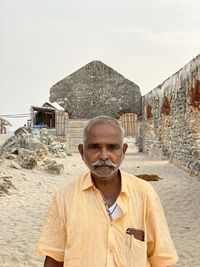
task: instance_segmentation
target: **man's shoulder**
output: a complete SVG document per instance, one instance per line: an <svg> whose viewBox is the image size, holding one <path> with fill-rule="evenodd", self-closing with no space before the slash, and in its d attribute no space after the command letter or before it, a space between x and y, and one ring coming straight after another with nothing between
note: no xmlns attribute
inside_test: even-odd
<svg viewBox="0 0 200 267"><path fill-rule="evenodd" d="M128 173L123 171L121 171L122 176L126 181L127 186L129 189L138 191L146 195L152 194L156 194L155 190L152 185L148 182L140 178L139 178L133 174Z"/></svg>
<svg viewBox="0 0 200 267"><path fill-rule="evenodd" d="M62 186L56 190L55 194L58 195L62 195L67 193L74 192L81 189L81 186L85 178L88 174L89 173L85 173L76 177L71 180L70 180Z"/></svg>

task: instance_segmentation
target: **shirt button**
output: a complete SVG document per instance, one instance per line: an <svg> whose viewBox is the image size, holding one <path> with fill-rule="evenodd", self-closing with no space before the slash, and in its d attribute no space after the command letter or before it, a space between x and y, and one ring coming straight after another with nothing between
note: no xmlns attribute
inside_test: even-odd
<svg viewBox="0 0 200 267"><path fill-rule="evenodd" d="M109 248L109 253L112 254L114 252L110 249Z"/></svg>

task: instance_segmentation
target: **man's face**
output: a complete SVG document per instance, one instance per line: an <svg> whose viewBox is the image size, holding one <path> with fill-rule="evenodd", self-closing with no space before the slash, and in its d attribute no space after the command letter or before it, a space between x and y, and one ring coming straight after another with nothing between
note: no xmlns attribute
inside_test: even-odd
<svg viewBox="0 0 200 267"><path fill-rule="evenodd" d="M92 175L102 179L111 177L112 175L116 173L122 161L127 148L127 144L122 144L121 136L119 129L114 126L107 124L100 123L92 126L89 130L86 139L85 145L79 145L79 151L85 163L91 171Z"/></svg>

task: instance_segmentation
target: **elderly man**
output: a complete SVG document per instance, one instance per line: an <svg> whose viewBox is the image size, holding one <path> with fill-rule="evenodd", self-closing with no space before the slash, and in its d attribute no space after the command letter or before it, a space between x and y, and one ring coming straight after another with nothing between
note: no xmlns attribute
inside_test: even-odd
<svg viewBox="0 0 200 267"><path fill-rule="evenodd" d="M177 263L177 256L168 228L163 210L158 196L150 184L134 176L120 170L119 167L123 160L127 148L127 144L123 143L123 130L117 120L113 118L105 116L100 116L90 120L86 125L83 132L83 144L79 144L78 148L83 160L90 170L87 173L67 184L56 193L52 201L43 229L38 246L38 250L41 254L46 255L44 266L47 267L122 267L165 267Z"/></svg>

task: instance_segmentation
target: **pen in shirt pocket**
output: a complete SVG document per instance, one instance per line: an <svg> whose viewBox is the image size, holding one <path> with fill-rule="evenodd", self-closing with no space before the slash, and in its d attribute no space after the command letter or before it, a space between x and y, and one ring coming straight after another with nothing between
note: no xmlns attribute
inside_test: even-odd
<svg viewBox="0 0 200 267"><path fill-rule="evenodd" d="M145 235L143 230L136 229L132 228L127 228L126 233L128 235L140 241L143 241L144 243L144 237Z"/></svg>
<svg viewBox="0 0 200 267"><path fill-rule="evenodd" d="M127 230L126 233L126 243L127 247L131 248L132 244L132 238L133 236L127 233Z"/></svg>

